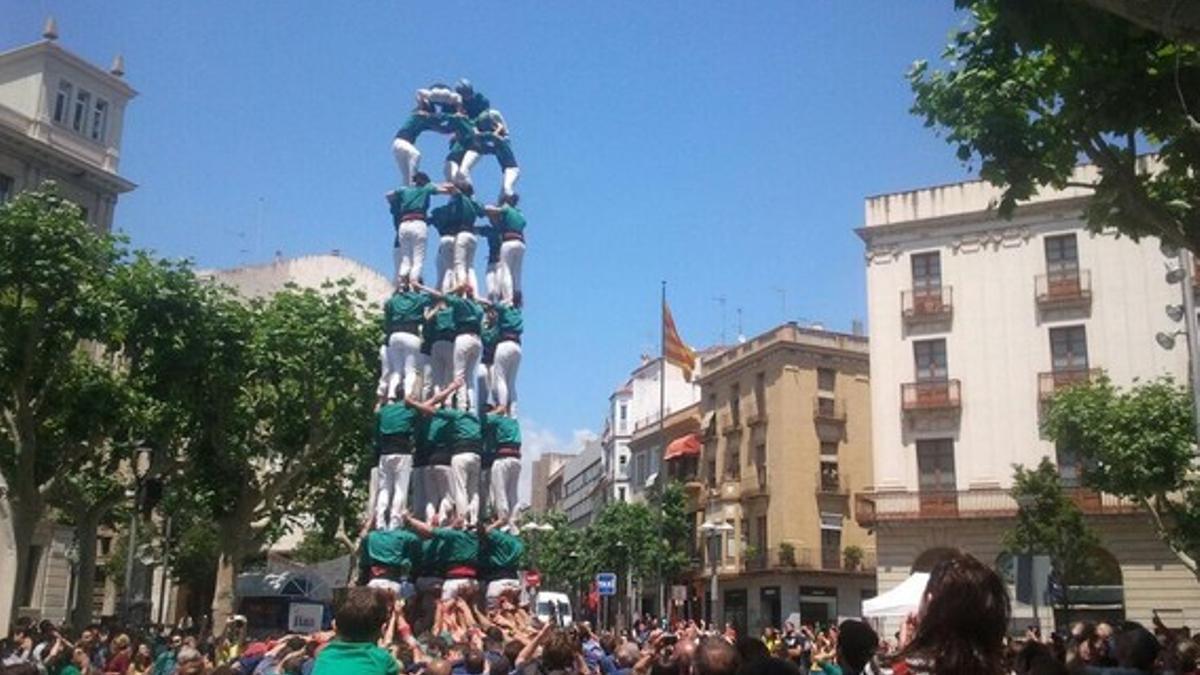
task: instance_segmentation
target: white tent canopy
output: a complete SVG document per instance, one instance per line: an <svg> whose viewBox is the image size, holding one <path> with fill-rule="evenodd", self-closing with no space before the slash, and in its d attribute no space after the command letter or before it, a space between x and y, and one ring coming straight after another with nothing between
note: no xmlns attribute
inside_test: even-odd
<svg viewBox="0 0 1200 675"><path fill-rule="evenodd" d="M863 602L863 617L885 617L906 616L918 609L930 576L928 573L919 572L913 574L907 579L892 589L880 595Z"/></svg>

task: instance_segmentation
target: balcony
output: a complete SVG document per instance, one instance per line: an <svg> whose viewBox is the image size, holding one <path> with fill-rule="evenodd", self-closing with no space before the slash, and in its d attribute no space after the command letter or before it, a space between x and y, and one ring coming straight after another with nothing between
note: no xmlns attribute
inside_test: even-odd
<svg viewBox="0 0 1200 675"><path fill-rule="evenodd" d="M846 496L850 493L849 482L849 478L846 474L837 470L823 469L817 471L816 480L816 492L818 495L831 496Z"/></svg>
<svg viewBox="0 0 1200 675"><path fill-rule="evenodd" d="M952 286L941 286L936 288L901 291L902 311L904 321L911 324L927 322L946 322L951 320L953 315Z"/></svg>
<svg viewBox="0 0 1200 675"><path fill-rule="evenodd" d="M739 432L741 425L741 418L740 413L736 415L729 411L722 411L718 417L718 425L721 433L727 435Z"/></svg>
<svg viewBox="0 0 1200 675"><path fill-rule="evenodd" d="M968 519L1009 518L1016 515L1018 507L1008 490L999 487L973 490L864 492L855 495L855 518L862 527L873 528L881 523L915 521L929 519ZM1114 515L1136 513L1141 510L1135 503L1085 489L1072 489L1067 492L1084 513L1090 515Z"/></svg>
<svg viewBox="0 0 1200 675"><path fill-rule="evenodd" d="M819 423L838 424L845 424L847 417L845 403L844 399L837 399L820 396L814 397L813 408L813 420Z"/></svg>
<svg viewBox="0 0 1200 675"><path fill-rule="evenodd" d="M1090 270L1072 270L1039 275L1035 279L1035 287L1036 299L1039 309L1044 310L1073 309L1090 307L1092 300Z"/></svg>
<svg viewBox="0 0 1200 675"><path fill-rule="evenodd" d="M925 411L955 411L961 409L961 382L955 378L950 380L914 382L901 384L901 393L902 411L910 414Z"/></svg>
<svg viewBox="0 0 1200 675"><path fill-rule="evenodd" d="M814 570L844 572L867 572L876 569L876 555L874 551L866 551L860 560L846 560L841 550L835 555L823 555L821 550L810 548L798 548L785 544L763 550L749 546L743 554L741 562L741 570L745 572L761 572L783 570Z"/></svg>
<svg viewBox="0 0 1200 675"><path fill-rule="evenodd" d="M743 484L741 492L741 497L745 499L761 498L769 496L769 486L767 480L767 470L765 466L760 464L756 466L749 484Z"/></svg>
<svg viewBox="0 0 1200 675"><path fill-rule="evenodd" d="M1099 377L1102 373L1102 369L1076 368L1074 369L1065 369L1039 373L1038 384L1039 400L1045 402L1052 398L1057 393L1072 386L1089 382Z"/></svg>

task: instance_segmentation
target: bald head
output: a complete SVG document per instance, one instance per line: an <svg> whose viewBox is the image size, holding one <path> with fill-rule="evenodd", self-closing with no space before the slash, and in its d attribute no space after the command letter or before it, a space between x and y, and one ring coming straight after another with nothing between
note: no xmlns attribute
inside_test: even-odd
<svg viewBox="0 0 1200 675"><path fill-rule="evenodd" d="M424 671L425 675L452 675L452 668L449 661L439 659L432 662L426 667Z"/></svg>
<svg viewBox="0 0 1200 675"><path fill-rule="evenodd" d="M693 661L695 675L735 675L739 666L739 655L733 646L722 638L709 637L702 640L696 648Z"/></svg>

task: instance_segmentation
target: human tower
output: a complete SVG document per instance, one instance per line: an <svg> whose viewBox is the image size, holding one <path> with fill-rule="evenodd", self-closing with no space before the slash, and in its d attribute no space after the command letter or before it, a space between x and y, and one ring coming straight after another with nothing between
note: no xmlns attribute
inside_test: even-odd
<svg viewBox="0 0 1200 675"><path fill-rule="evenodd" d="M433 525L462 524L473 527L485 515L511 529L517 502L521 437L516 413L517 395L516 379L522 355L521 338L523 332L521 279L525 222L514 187L519 174L504 117L465 79L452 88L441 84L418 90L416 107L395 136L392 148L401 173L401 186L386 195L394 226L395 292L384 306L384 331L376 419L376 450L379 459L374 511L374 528L386 531L404 526L408 512ZM426 130L449 136L444 182L434 183L419 167L418 139ZM477 202L470 171L484 154L497 157L504 180L494 205ZM488 255L482 294L473 263L479 236L487 239ZM430 224L436 231L435 272L430 278L424 271ZM436 195L447 195L446 202L431 210L431 202Z"/></svg>

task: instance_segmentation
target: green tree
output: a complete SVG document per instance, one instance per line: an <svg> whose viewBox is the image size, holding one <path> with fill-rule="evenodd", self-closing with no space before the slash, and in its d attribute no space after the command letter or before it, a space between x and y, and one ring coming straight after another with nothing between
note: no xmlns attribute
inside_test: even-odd
<svg viewBox="0 0 1200 675"><path fill-rule="evenodd" d="M23 192L0 208L0 436L0 492L6 495L17 562L15 574L5 576L12 589L24 588L28 574L28 553L36 523L45 515L50 494L72 473L63 468L82 466L96 455L106 441L91 434L73 435L64 430L63 399L95 375L77 355L86 341L103 341L112 325L112 303L107 290L122 250L118 241L89 227L80 216L80 208L60 197L52 184L44 184L36 191ZM14 609L19 598L12 593Z"/></svg>
<svg viewBox="0 0 1200 675"><path fill-rule="evenodd" d="M1067 609L1070 605L1069 589L1071 585L1085 582L1093 571L1095 553L1100 543L1098 537L1088 524L1078 506L1063 489L1056 465L1044 457L1036 468L1030 469L1020 465L1014 466L1014 481L1011 493L1019 506L1016 521L1012 528L1004 533L1003 543L1007 551L1013 555L1024 554L1044 555L1049 558L1053 574L1062 584L1062 608Z"/></svg>
<svg viewBox="0 0 1200 675"><path fill-rule="evenodd" d="M229 378L237 393L223 400L209 400L211 420L188 447L191 486L205 500L217 527L220 550L212 610L214 626L219 631L234 609L234 582L243 562L305 517L331 532L344 522L356 522L364 499L370 466L368 418L374 399L374 363L377 359L377 324L366 316L362 295L351 292L349 281L319 290L290 287L266 299L251 300L240 310L229 308L231 332L221 351L220 379Z"/></svg>
<svg viewBox="0 0 1200 675"><path fill-rule="evenodd" d="M1179 246L1200 252L1200 124L1194 116L1200 109L1200 54L1195 44L1180 44L1096 6L1131 4L1114 0L1022 2L1014 0L956 0L955 5L970 12L971 24L955 33L944 53L945 70L935 70L919 60L908 74L916 99L912 110L953 144L961 161L979 164L980 177L1004 189L998 212L1006 217L1041 186L1086 188L1094 194L1086 209L1087 225L1097 232L1111 227L1133 238L1152 235ZM1098 182L1074 182L1071 177L1080 156L1098 167ZM1139 143L1149 139L1162 164L1151 172L1138 164Z"/></svg>
<svg viewBox="0 0 1200 675"><path fill-rule="evenodd" d="M553 529L546 532L524 532L522 536L526 545L526 551L543 577L543 588L567 592L577 592L590 577L593 567L583 543L584 531L570 527L566 515L560 511L552 511L532 520L551 525Z"/></svg>
<svg viewBox="0 0 1200 675"><path fill-rule="evenodd" d="M656 556L658 563L658 570L664 584L676 580L691 563L690 555L692 531L686 509L687 497L682 484L675 480L666 485L653 501L654 513L658 521L661 547Z"/></svg>
<svg viewBox="0 0 1200 675"><path fill-rule="evenodd" d="M343 540L336 536L337 532L330 532L319 529L307 530L293 553L293 558L299 562L311 564L319 563L335 559L350 553L350 549Z"/></svg>
<svg viewBox="0 0 1200 675"><path fill-rule="evenodd" d="M1088 487L1129 500L1142 506L1150 516L1157 534L1187 568L1200 579L1200 477L1193 471L1195 438L1190 391L1168 378L1162 378L1120 390L1105 377L1096 381L1072 387L1057 394L1050 403L1043 418L1043 431L1062 447L1073 449L1084 459L1083 481Z"/></svg>

